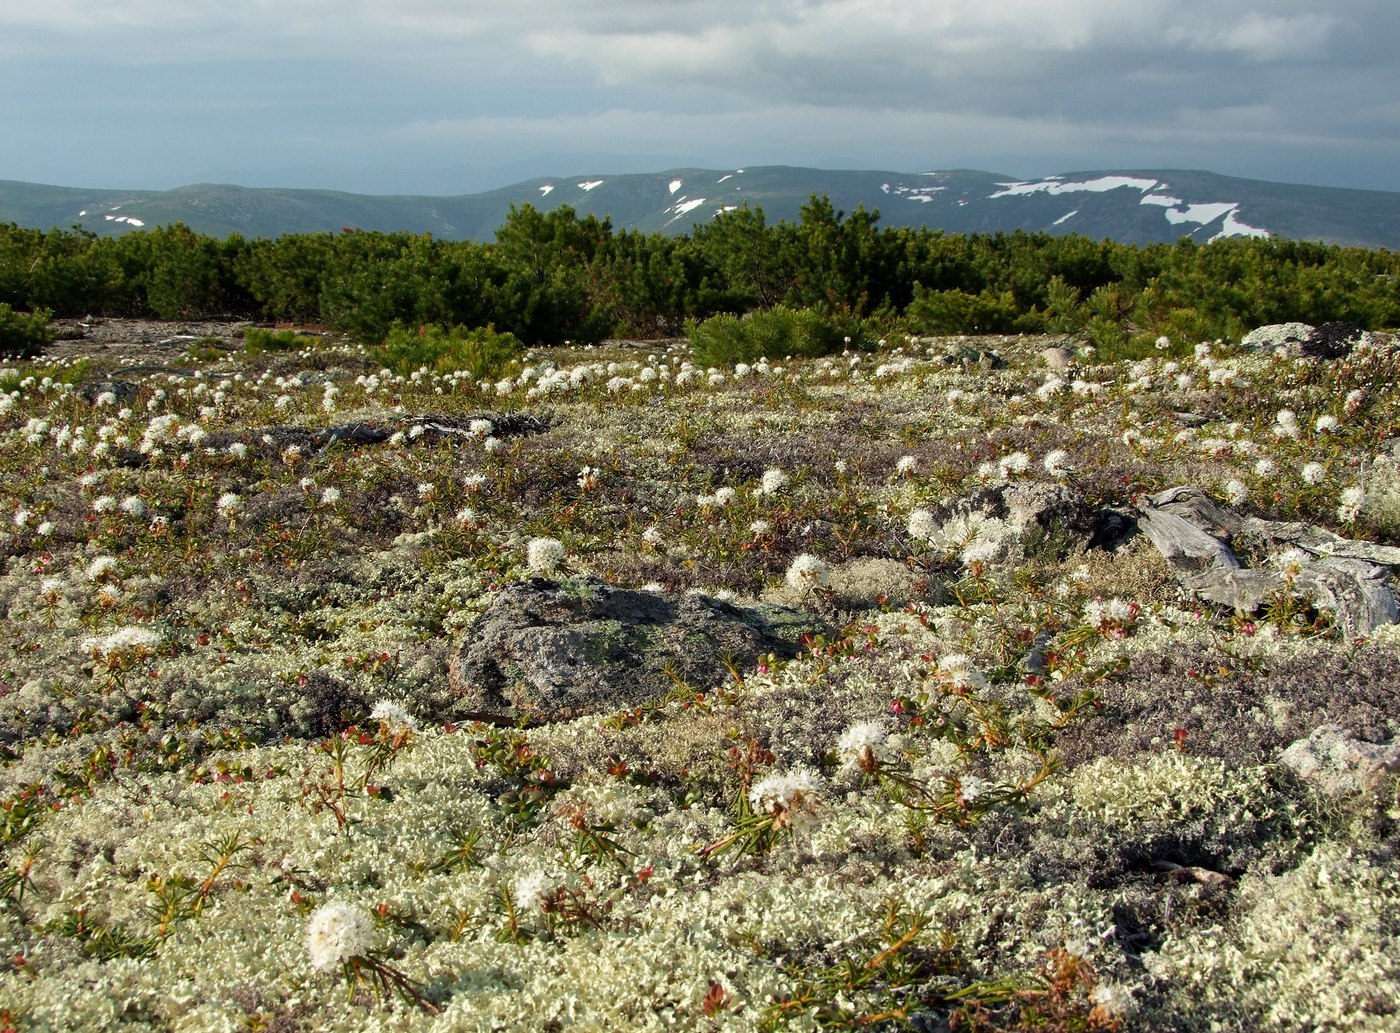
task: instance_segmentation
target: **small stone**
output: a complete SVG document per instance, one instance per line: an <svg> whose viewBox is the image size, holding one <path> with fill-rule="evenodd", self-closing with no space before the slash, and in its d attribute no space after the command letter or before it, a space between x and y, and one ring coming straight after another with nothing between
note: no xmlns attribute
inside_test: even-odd
<svg viewBox="0 0 1400 1033"><path fill-rule="evenodd" d="M1318 727L1307 737L1292 743L1281 755L1282 762L1325 795L1335 798L1350 795L1378 785L1389 774L1400 773L1400 743L1379 744L1362 741L1350 735L1342 725L1327 724Z"/></svg>

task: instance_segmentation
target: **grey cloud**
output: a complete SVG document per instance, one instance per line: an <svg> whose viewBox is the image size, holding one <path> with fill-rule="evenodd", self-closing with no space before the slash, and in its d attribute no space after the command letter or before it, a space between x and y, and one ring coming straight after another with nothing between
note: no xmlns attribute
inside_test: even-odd
<svg viewBox="0 0 1400 1033"><path fill-rule="evenodd" d="M1242 174L1327 153L1356 155L1400 184L1400 67L1391 50L1400 33L1400 3L1382 0L1147 0L999 0L983 4L945 0L537 0L508 6L496 0L246 0L236 5L187 0L132 0L96 8L87 0L6 0L0 7L0 134L23 128L25 151L60 151L54 96L110 114L148 105L142 132L157 133L155 113L185 105L179 140L197 123L208 139L263 137L293 145L310 134L351 163L398 146L417 164L460 152L714 155L713 163L813 162L822 155L849 155L871 165L980 164L1026 174L1098 166L1189 164ZM221 101L256 109L261 125L217 121ZM144 77L167 90L159 104L138 83ZM285 99L280 111L265 109L268 95Z"/></svg>

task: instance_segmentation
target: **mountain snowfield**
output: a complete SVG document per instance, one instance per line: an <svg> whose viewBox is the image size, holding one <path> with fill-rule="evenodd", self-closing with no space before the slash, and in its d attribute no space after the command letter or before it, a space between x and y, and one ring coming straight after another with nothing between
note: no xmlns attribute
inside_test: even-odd
<svg viewBox="0 0 1400 1033"><path fill-rule="evenodd" d="M1056 196L1080 192L1100 193L1121 189L1139 189L1142 193L1139 204L1163 206L1166 221L1172 225L1193 224L1203 227L1219 224L1220 228L1211 236L1212 240L1227 237L1270 237L1270 230L1247 225L1237 217L1240 202L1206 202L1186 203L1181 198L1151 191L1170 189L1169 183L1125 176L1104 176L1089 180L1067 181L1058 176L1039 181L1008 183L1000 190L990 195L990 199L1025 195L1038 192ZM1055 225L1063 225L1079 211L1073 209L1056 221Z"/></svg>
<svg viewBox="0 0 1400 1033"><path fill-rule="evenodd" d="M513 208L528 204L546 211L566 204L581 214L609 218L613 228L679 235L743 206L762 209L768 221L796 220L811 196L826 196L838 211L878 210L883 227L921 227L953 233L1038 232L1081 235L1136 244L1260 237L1311 240L1353 246L1400 248L1400 193L1280 184L1185 170L1099 170L1021 179L992 172L962 169L909 173L868 170L843 171L769 166L728 169L673 169L655 173L542 177L487 192L449 197L373 196L322 190L300 190L201 184L160 191L129 191L46 186L0 181L0 221L36 228L79 226L103 237L179 221L203 234L261 236L360 229L366 231L429 233L441 239L491 240Z"/></svg>

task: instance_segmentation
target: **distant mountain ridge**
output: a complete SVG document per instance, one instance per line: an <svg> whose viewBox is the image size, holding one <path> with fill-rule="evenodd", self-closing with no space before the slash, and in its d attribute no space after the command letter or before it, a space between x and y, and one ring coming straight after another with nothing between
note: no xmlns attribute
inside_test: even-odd
<svg viewBox="0 0 1400 1033"><path fill-rule="evenodd" d="M205 235L263 237L353 229L429 233L442 239L491 240L513 205L530 204L543 211L567 204L580 213L610 217L613 227L680 235L726 211L745 205L762 208L770 223L795 219L812 194L827 196L838 211L879 210L881 227L924 226L952 233L1031 232L1071 233L1135 244L1257 235L1400 250L1400 192L1371 191L1264 182L1185 170L1100 170L1062 174L1029 181L979 170L949 170L910 174L884 171L835 171L779 166L727 170L675 169L656 173L540 177L488 192L446 197L357 194L324 190L263 188L200 184L159 191L69 188L0 180L0 222L41 229L79 226L105 237L178 221Z"/></svg>

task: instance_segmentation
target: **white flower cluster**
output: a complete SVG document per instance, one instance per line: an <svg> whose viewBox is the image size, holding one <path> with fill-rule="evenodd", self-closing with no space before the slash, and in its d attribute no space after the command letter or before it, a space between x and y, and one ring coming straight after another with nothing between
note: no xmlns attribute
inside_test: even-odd
<svg viewBox="0 0 1400 1033"><path fill-rule="evenodd" d="M882 764L887 764L894 759L893 744L884 725L878 721L863 721L852 725L838 738L837 751L843 769L850 771L869 771Z"/></svg>
<svg viewBox="0 0 1400 1033"><path fill-rule="evenodd" d="M159 647L163 641L163 634L156 629L140 626L127 626L118 629L104 636L93 636L85 638L82 642L82 648L89 652L97 651L108 657L130 653L148 653Z"/></svg>
<svg viewBox="0 0 1400 1033"><path fill-rule="evenodd" d="M770 468L763 473L757 493L763 495L769 495L777 493L789 483L790 477L786 472L778 468Z"/></svg>
<svg viewBox="0 0 1400 1033"><path fill-rule="evenodd" d="M804 553L794 558L787 571L785 578L788 585L800 591L812 591L824 586L829 582L830 574L828 565L818 557Z"/></svg>
<svg viewBox="0 0 1400 1033"><path fill-rule="evenodd" d="M106 555L99 555L90 562L85 571L86 577L91 581L97 582L117 576L118 562L114 557Z"/></svg>
<svg viewBox="0 0 1400 1033"><path fill-rule="evenodd" d="M1270 566L1290 577L1294 577L1312 563L1312 557L1301 549L1294 547L1289 547L1272 555L1269 560Z"/></svg>
<svg viewBox="0 0 1400 1033"><path fill-rule="evenodd" d="M1365 501L1365 490L1359 486L1353 485L1343 490L1339 496L1338 519L1343 523L1353 523L1357 520Z"/></svg>
<svg viewBox="0 0 1400 1033"><path fill-rule="evenodd" d="M370 949L373 939L373 926L368 916L361 910L340 902L325 903L313 913L309 924L307 945L311 966L318 971L331 971L357 956L363 955Z"/></svg>
<svg viewBox="0 0 1400 1033"><path fill-rule="evenodd" d="M703 508L722 508L728 505L736 496L736 492L734 488L728 486L719 488L712 494L697 496L697 504Z"/></svg>
<svg viewBox="0 0 1400 1033"><path fill-rule="evenodd" d="M749 799L756 812L773 818L775 829L789 828L795 831L809 830L816 825L818 818L817 810L821 785L820 775L806 766L799 766L784 772L772 772L750 786Z"/></svg>
<svg viewBox="0 0 1400 1033"><path fill-rule="evenodd" d="M1310 486L1320 485L1326 477L1327 471L1325 466L1321 463L1315 461L1304 464L1300 471L1300 477L1304 483Z"/></svg>
<svg viewBox="0 0 1400 1033"><path fill-rule="evenodd" d="M997 463L1000 479L1005 480L1028 473L1031 467L1030 457L1024 451L1015 451L1000 458Z"/></svg>
<svg viewBox="0 0 1400 1033"><path fill-rule="evenodd" d="M516 907L521 911L532 912L540 909L553 894L555 883L544 872L536 870L528 873L516 879L511 888L511 897Z"/></svg>
<svg viewBox="0 0 1400 1033"><path fill-rule="evenodd" d="M951 653L940 658L935 671L936 680L957 693L976 692L984 690L987 685L986 677L972 666L972 660L963 653Z"/></svg>
<svg viewBox="0 0 1400 1033"><path fill-rule="evenodd" d="M527 565L531 572L543 575L552 573L561 565L565 556L565 548L559 540L547 537L536 537L529 542L527 548Z"/></svg>
<svg viewBox="0 0 1400 1033"><path fill-rule="evenodd" d="M1120 598L1094 599L1087 602L1083 610L1083 618L1086 625L1106 632L1111 631L1120 632L1125 630L1137 621L1141 613L1141 607L1136 603Z"/></svg>
<svg viewBox="0 0 1400 1033"><path fill-rule="evenodd" d="M910 513L907 523L907 530L912 539L926 543L931 543L938 534L941 528L936 519L930 511L925 509L917 509Z"/></svg>
<svg viewBox="0 0 1400 1033"><path fill-rule="evenodd" d="M1070 455L1065 449L1055 449L1045 455L1042 465L1048 475L1054 478L1059 479L1066 477L1074 471L1074 467L1070 462Z"/></svg>
<svg viewBox="0 0 1400 1033"><path fill-rule="evenodd" d="M939 543L945 552L956 554L963 565L986 564L1000 560L1004 557L1017 535L1015 528L999 518L993 518L979 512L967 516L954 518L943 525L938 535Z"/></svg>
<svg viewBox="0 0 1400 1033"><path fill-rule="evenodd" d="M390 735L417 732L418 723L402 704L388 700L378 700L372 710L369 718L380 723Z"/></svg>

